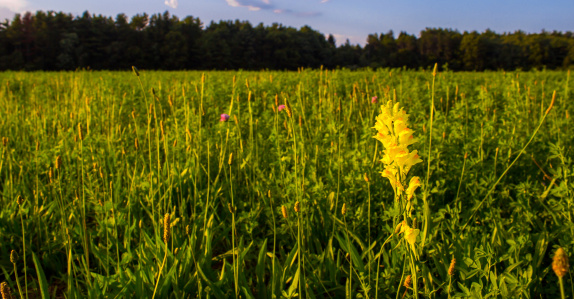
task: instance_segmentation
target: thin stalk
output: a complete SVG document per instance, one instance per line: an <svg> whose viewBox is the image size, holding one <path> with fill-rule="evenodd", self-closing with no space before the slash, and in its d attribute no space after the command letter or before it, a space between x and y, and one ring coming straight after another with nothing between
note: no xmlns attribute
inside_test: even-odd
<svg viewBox="0 0 574 299"><path fill-rule="evenodd" d="M509 170L516 162L520 157L525 150L532 141L541 127L547 115L548 115L552 108L555 100L556 92L554 91L551 103L550 105L544 114L537 127L531 136L529 140L522 149L510 165L506 169L501 175L498 179L493 185L479 204L474 210L470 217L469 217L467 221L460 231L462 232L470 222L485 201L490 195L494 190L498 183L499 183Z"/></svg>

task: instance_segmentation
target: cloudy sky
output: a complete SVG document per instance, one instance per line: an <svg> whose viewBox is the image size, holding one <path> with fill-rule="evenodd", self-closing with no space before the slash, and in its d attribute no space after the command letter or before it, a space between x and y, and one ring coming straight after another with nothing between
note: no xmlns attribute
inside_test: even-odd
<svg viewBox="0 0 574 299"><path fill-rule="evenodd" d="M383 33L393 30L396 36L402 31L416 35L427 27L436 27L456 29L462 32L475 30L481 32L487 29L500 33L521 30L527 32L554 31L574 31L574 0L482 0L478 1L460 0L278 0L76 0L0 0L0 20L11 19L15 13L40 10L60 11L80 15L87 10L91 13L114 17L119 13L124 13L131 17L137 13L145 12L149 14L162 13L166 10L182 19L187 16L199 17L204 24L208 24L213 20L247 20L256 25L262 22L267 25L277 23L298 28L307 25L324 34L334 34L339 45L349 39L351 43L364 45L368 34Z"/></svg>

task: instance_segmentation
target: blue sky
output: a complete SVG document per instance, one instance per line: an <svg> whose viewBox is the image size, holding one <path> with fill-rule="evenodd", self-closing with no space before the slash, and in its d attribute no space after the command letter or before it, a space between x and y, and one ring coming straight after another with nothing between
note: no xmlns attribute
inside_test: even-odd
<svg viewBox="0 0 574 299"><path fill-rule="evenodd" d="M199 18L204 24L208 24L213 20L247 20L256 25L262 22L267 25L277 23L298 28L307 25L324 34L334 34L338 44L344 43L347 38L354 44L364 45L368 34L383 33L393 30L396 36L402 31L417 35L427 27L437 27L455 29L462 32L475 30L481 32L487 29L500 33L521 30L528 32L539 32L543 30L574 31L574 0L484 0L480 1L448 0L403 0L387 1L365 0L288 0L107 0L0 0L0 20L11 19L15 13L21 13L26 11L47 10L59 11L79 15L87 10L92 13L115 17L119 13L124 13L131 17L137 13L162 13L167 10L173 15L183 18L189 15Z"/></svg>

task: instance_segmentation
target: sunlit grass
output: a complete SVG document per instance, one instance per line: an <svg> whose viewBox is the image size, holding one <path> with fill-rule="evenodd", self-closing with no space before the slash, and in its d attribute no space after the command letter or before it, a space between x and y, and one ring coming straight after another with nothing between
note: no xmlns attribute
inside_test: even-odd
<svg viewBox="0 0 574 299"><path fill-rule="evenodd" d="M501 297L548 297L573 296L570 268L561 266L561 277L552 274L552 258L559 247L568 257L574 249L574 210L571 114L573 108L569 72L464 73L391 70L301 70L297 72L149 72L136 70L129 72L0 73L0 207L0 279L14 296L121 297L152 298L180 297L249 298L383 298L496 296ZM408 112L408 126L417 142L409 145L407 153L417 151L423 163L414 163L408 173L397 170L398 186L384 172L387 146L374 138L376 117L387 102ZM420 189L409 189L411 178L416 176Z"/></svg>

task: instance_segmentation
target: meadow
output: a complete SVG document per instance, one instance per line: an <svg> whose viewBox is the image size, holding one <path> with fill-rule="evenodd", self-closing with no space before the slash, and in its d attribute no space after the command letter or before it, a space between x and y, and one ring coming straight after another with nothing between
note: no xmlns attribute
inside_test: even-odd
<svg viewBox="0 0 574 299"><path fill-rule="evenodd" d="M70 72L0 72L0 281L13 298L240 298L547 298L574 297L572 272L563 258L556 276L552 266L556 252L574 253L574 198L571 114L574 108L569 71L491 72L409 71L400 69L265 71L160 72L135 70L127 72L82 71ZM405 182L416 175L420 181L419 189L406 188L385 174L389 149L377 137L376 119L388 102L392 115L406 111L414 143L407 150L417 150L421 161L395 179Z"/></svg>

